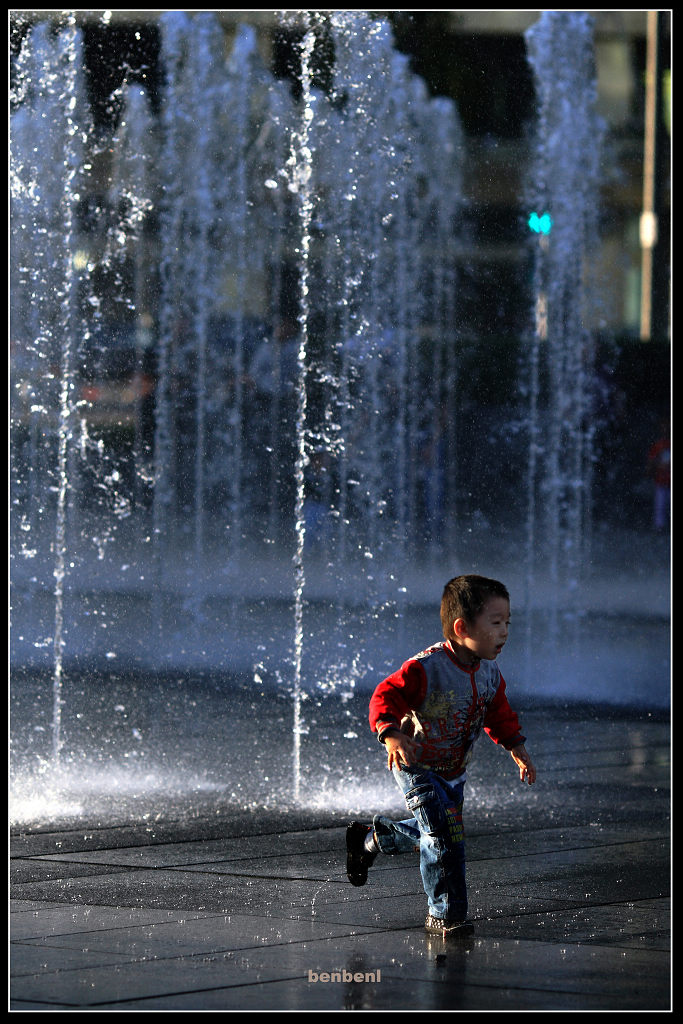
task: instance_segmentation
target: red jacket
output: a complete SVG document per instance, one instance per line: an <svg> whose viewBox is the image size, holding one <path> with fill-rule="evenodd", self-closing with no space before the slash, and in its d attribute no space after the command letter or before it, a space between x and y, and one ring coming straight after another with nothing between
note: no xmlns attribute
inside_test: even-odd
<svg viewBox="0 0 683 1024"><path fill-rule="evenodd" d="M401 668L378 685L371 698L369 719L371 729L376 732L380 741L386 728L399 728L416 739L421 746L419 765L435 771L447 779L454 779L463 772L471 756L474 743L483 728L493 741L510 749L524 741L517 716L508 703L505 682L495 661L481 661L469 666L460 662L449 642L442 641L406 661Z"/></svg>

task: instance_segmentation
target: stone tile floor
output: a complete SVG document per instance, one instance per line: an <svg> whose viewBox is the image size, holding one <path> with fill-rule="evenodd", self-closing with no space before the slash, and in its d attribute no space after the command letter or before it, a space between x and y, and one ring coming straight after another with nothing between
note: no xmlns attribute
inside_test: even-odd
<svg viewBox="0 0 683 1024"><path fill-rule="evenodd" d="M539 710L529 729L540 777L535 787L521 786L510 772L500 781L499 749L482 739L468 785L466 816L470 911L477 930L469 940L445 941L422 930L426 906L416 857L377 860L365 888L353 888L345 875L344 827L347 817L338 811L222 809L220 816L179 806L156 822L87 820L12 830L11 972L10 1009L16 1011L275 1010L667 1010L671 1008L669 726L663 715L573 713L565 715ZM400 804L374 808L401 816Z"/></svg>

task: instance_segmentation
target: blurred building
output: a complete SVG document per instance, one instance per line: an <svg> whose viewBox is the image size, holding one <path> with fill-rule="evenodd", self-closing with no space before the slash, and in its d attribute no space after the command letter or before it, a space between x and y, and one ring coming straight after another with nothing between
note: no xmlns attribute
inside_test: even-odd
<svg viewBox="0 0 683 1024"><path fill-rule="evenodd" d="M468 164L465 182L472 241L467 247L468 276L473 280L469 322L477 334L478 280L495 278L500 297L499 316L502 334L516 329L520 289L525 277L525 254L519 238L520 199L534 115L534 88L526 58L524 34L541 13L533 11L377 12L391 20L398 48L411 55L413 70L424 78L432 93L455 99L468 139ZM598 109L606 123L603 202L596 229L601 235L603 304L595 328L623 337L641 334L641 225L646 145L648 11L594 11ZM669 330L668 253L670 194L669 158L670 48L670 13L657 11L656 145L654 154L657 233L654 263L651 337L666 338ZM118 82L117 57L144 67L147 84L157 80L155 22L161 12L114 10L105 26L97 12L77 12L86 30L93 67L92 81L102 104ZM217 13L226 29L226 50L239 22L256 25L263 58L277 74L295 77L297 69L293 46L298 33L293 25L284 30L276 11L222 11ZM105 33L108 47L118 37L120 53L102 51Z"/></svg>
<svg viewBox="0 0 683 1024"><path fill-rule="evenodd" d="M397 48L411 55L411 68L425 80L432 94L454 99L467 137L466 195L467 219L460 308L472 335L512 336L519 333L526 310L519 297L528 293L529 255L522 229L526 213L521 204L534 122L535 98L531 71L527 61L524 35L541 11L377 11L392 22ZM602 204L594 225L600 237L600 307L596 309L595 332L618 338L652 337L663 341L669 337L670 125L670 11L655 12L648 30L648 11L594 11L598 111L605 121ZM121 83L124 66L129 80L143 80L153 98L161 80L157 24L161 11L76 11L84 31L93 107L103 126L113 115L112 95ZM296 80L298 69L295 44L301 33L292 17L285 28L277 11L215 11L225 29L227 53L240 22L256 26L262 58L276 75ZM648 297L643 297L644 238L643 209L648 175L656 230ZM63 11L12 12L14 45L36 18L59 16ZM654 119L645 138L648 103L648 36L656 66L652 84ZM480 296L494 282L498 300L493 315ZM648 326L642 324L643 300L650 305ZM324 88L325 54L320 53L320 81Z"/></svg>

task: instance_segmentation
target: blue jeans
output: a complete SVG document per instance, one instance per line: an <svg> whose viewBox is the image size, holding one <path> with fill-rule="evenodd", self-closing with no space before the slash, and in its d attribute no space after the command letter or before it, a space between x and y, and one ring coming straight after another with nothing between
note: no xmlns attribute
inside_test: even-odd
<svg viewBox="0 0 683 1024"><path fill-rule="evenodd" d="M373 824L380 852L391 855L419 850L422 881L428 900L429 912L432 916L450 921L464 920L467 915L467 904L464 833L462 819L464 780L448 782L430 770L411 766L392 770L396 781L404 795L407 807L414 817L398 822L380 815L375 816Z"/></svg>

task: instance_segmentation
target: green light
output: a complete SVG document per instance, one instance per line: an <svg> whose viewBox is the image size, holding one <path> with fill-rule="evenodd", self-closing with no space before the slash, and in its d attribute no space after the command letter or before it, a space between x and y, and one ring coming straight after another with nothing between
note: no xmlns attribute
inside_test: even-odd
<svg viewBox="0 0 683 1024"><path fill-rule="evenodd" d="M540 215L535 211L528 217L528 225L531 230L538 234L546 235L550 234L553 224L552 216L546 211Z"/></svg>

